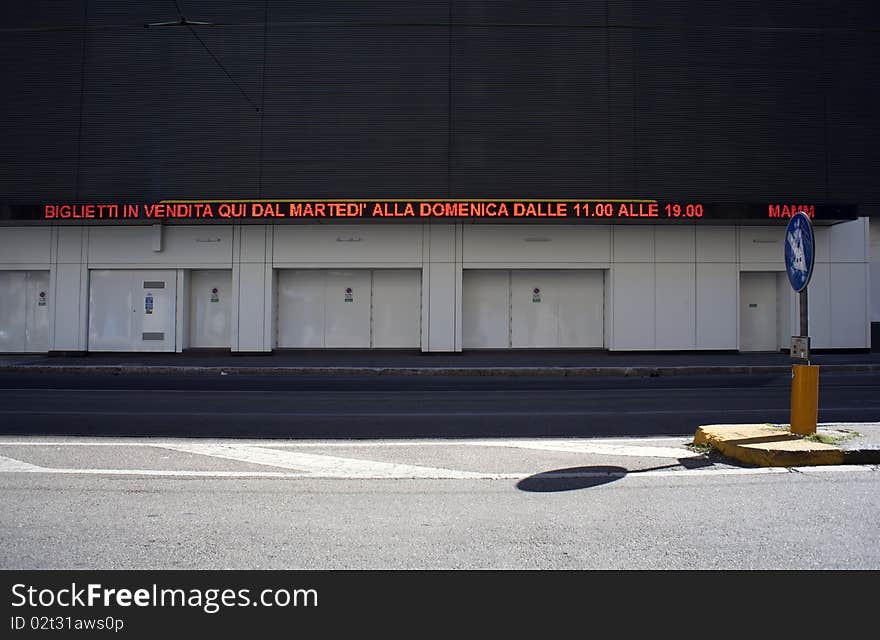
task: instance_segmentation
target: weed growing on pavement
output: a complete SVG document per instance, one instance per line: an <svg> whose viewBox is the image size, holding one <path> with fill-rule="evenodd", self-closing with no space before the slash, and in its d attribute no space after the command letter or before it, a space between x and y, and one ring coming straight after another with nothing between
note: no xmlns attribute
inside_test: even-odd
<svg viewBox="0 0 880 640"><path fill-rule="evenodd" d="M836 445L852 438L860 436L861 434L857 432L840 432L835 435L824 433L816 433L804 436L804 439L813 442L817 442L832 445Z"/></svg>
<svg viewBox="0 0 880 640"><path fill-rule="evenodd" d="M685 445L687 449L699 454L705 455L709 455L718 450L710 444L706 443L697 444L693 443L689 443Z"/></svg>

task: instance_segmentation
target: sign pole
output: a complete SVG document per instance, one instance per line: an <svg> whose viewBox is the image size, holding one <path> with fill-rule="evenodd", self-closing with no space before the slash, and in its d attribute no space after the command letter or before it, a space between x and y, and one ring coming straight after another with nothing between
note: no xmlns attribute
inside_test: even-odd
<svg viewBox="0 0 880 640"><path fill-rule="evenodd" d="M809 338L808 315L808 287L805 286L799 293L799 305L800 327L800 331L799 335L804 337ZM809 364L809 350L807 350L806 357L806 363Z"/></svg>
<svg viewBox="0 0 880 640"><path fill-rule="evenodd" d="M785 261L787 274L793 290L799 294L799 336L793 336L791 346L791 358L803 364L792 364L792 375L790 432L802 435L816 434L818 414L818 366L810 365L810 345L808 315L808 284L811 278L815 257L814 253L815 239L811 220L806 213L799 211L791 218L786 229L785 248Z"/></svg>

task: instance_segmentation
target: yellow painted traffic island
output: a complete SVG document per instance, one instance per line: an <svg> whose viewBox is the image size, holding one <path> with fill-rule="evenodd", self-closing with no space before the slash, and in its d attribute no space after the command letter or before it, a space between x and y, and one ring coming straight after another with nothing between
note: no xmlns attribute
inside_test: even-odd
<svg viewBox="0 0 880 640"><path fill-rule="evenodd" d="M837 446L807 439L791 432L788 428L766 424L737 424L735 425L705 425L698 428L693 441L693 445L708 445L718 450L722 455L740 462L757 466L780 466L789 467L796 466L839 465L844 463L844 451Z"/></svg>

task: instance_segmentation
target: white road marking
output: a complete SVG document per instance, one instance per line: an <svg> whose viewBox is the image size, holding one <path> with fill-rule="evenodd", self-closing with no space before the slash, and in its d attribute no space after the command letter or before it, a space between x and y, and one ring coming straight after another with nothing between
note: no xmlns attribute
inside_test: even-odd
<svg viewBox="0 0 880 640"><path fill-rule="evenodd" d="M363 448L388 447L458 446L475 447L511 447L523 449L617 456L682 458L699 456L682 447L654 445L685 443L683 438L661 438L605 439L563 438L541 439L419 440L365 441L248 441L208 442L183 439L158 442L124 438L98 441L84 440L0 440L0 446L34 446L38 447L99 446L151 447L279 468L287 471L176 470L136 469L48 468L0 455L0 473L30 473L109 476L138 476L174 478L355 479L433 479L522 480L528 478L569 479L585 478L690 477L729 476L798 473L804 474L864 471L880 471L878 465L852 465L807 467L666 469L622 471L592 470L589 466L562 473L544 471L496 473L392 463L294 451L293 448L359 447ZM538 459L529 464L541 464Z"/></svg>
<svg viewBox="0 0 880 640"><path fill-rule="evenodd" d="M581 441L577 442L555 441L547 442L539 440L507 440L499 442L496 446L558 452L609 455L629 457L646 457L673 458L677 459L699 457L703 455L684 448L630 445Z"/></svg>
<svg viewBox="0 0 880 640"><path fill-rule="evenodd" d="M744 476L776 474L790 474L796 471L804 475L810 475L815 472L876 472L880 469L867 465L833 466L789 468L776 467L691 470L664 470L620 472L596 471L573 472L560 474L550 472L542 473L474 473L464 479L459 473L449 477L438 475L429 479L512 480L523 480L529 478L567 479L617 477L624 479L643 477L681 477L688 478L719 476ZM394 480L413 479L411 475L393 476L351 476L346 474L237 471L160 470L150 469L90 469L68 468L45 468L29 465L21 467L0 468L0 473L32 473L72 475L120 476L179 478L282 479L329 479L338 480L357 479Z"/></svg>
<svg viewBox="0 0 880 640"><path fill-rule="evenodd" d="M41 467L11 458L0 456L0 472L19 472L42 471L45 470Z"/></svg>
<svg viewBox="0 0 880 640"><path fill-rule="evenodd" d="M182 452L203 455L250 463L303 471L310 476L322 476L360 478L480 478L485 474L433 467L410 465L288 451L248 445L224 444L167 444L163 448Z"/></svg>

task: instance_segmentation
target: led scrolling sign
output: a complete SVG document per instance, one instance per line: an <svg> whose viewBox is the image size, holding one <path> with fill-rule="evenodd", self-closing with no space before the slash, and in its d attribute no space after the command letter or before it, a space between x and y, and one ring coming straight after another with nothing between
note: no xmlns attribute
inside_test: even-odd
<svg viewBox="0 0 880 640"><path fill-rule="evenodd" d="M39 220L51 222L91 221L113 223L138 222L270 222L320 220L464 220L483 221L506 220L562 220L592 222L693 222L742 219L786 220L800 210L817 220L844 220L857 218L855 205L821 205L805 203L721 204L692 201L665 201L648 199L512 200L507 199L491 200L343 200L169 200L153 203L48 203L41 206Z"/></svg>

